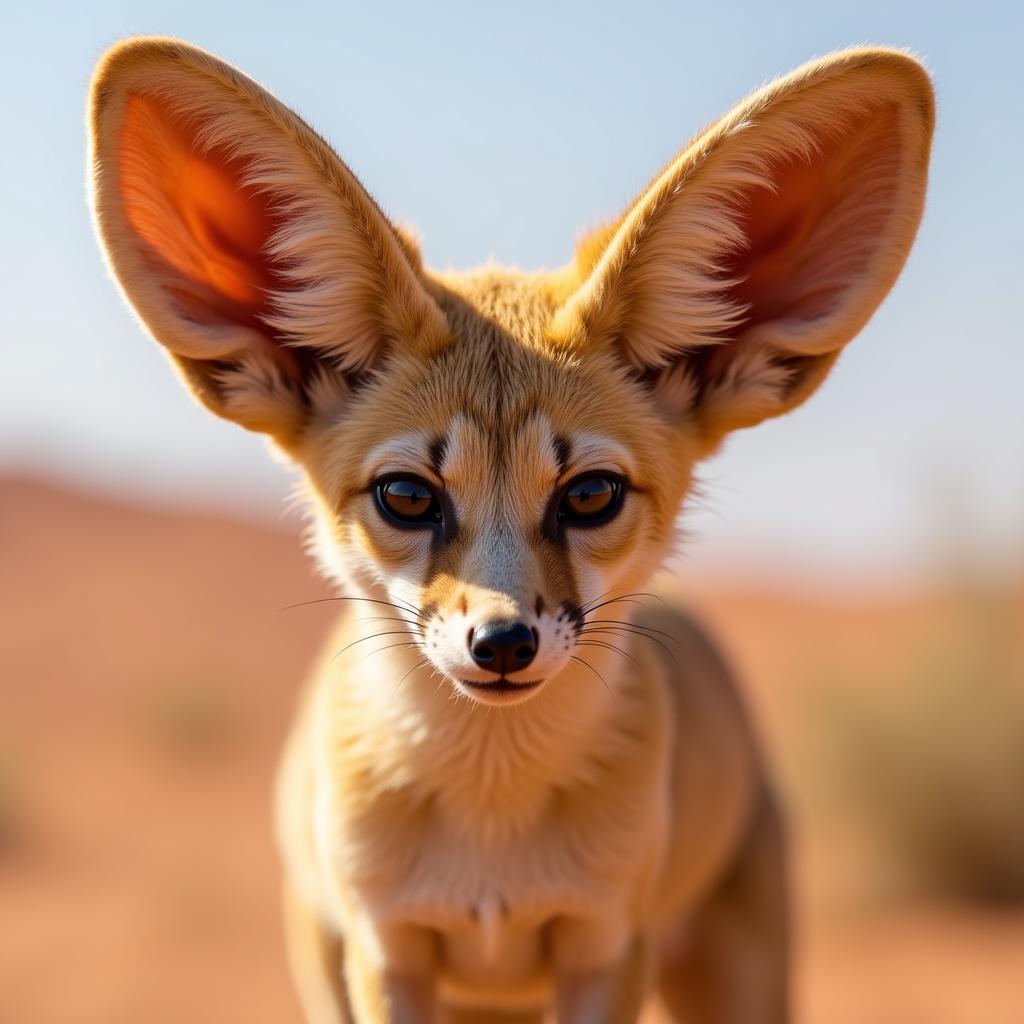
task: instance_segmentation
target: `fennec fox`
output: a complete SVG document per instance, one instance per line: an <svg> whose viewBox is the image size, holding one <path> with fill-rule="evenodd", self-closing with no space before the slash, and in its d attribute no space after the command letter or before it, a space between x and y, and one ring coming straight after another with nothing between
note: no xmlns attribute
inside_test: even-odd
<svg viewBox="0 0 1024 1024"><path fill-rule="evenodd" d="M562 1024L632 1023L649 993L657 992L672 1018L700 1024L777 1024L787 1019L787 932L784 839L763 766L730 677L706 639L682 616L638 596L674 544L676 519L697 465L728 434L803 403L888 292L903 265L922 214L934 105L928 75L911 56L887 49L852 49L809 64L757 92L690 142L619 218L582 241L568 267L534 274L491 267L463 273L433 273L324 140L256 83L206 52L172 39L140 38L118 44L102 59L91 88L92 196L98 233L123 292L197 399L214 413L265 434L301 470L316 519L316 555L343 592L341 618L302 704L281 768L277 807L291 966L309 1022L539 1021L552 1010Z"/></svg>

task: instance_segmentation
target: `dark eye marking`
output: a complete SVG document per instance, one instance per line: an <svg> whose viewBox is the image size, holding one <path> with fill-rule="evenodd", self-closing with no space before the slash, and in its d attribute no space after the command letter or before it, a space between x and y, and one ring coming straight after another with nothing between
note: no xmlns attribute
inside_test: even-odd
<svg viewBox="0 0 1024 1024"><path fill-rule="evenodd" d="M554 435L553 442L557 465L557 471L560 476L565 473L570 461L572 453L572 446L570 440L563 435Z"/></svg>
<svg viewBox="0 0 1024 1024"><path fill-rule="evenodd" d="M428 453L432 469L439 478L443 478L442 470L447 454L448 445L447 440L444 436L439 435L431 440L428 449Z"/></svg>

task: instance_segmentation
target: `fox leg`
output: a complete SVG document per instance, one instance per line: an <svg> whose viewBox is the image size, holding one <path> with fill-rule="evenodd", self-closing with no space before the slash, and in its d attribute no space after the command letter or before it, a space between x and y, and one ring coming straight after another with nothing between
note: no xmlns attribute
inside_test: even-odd
<svg viewBox="0 0 1024 1024"><path fill-rule="evenodd" d="M651 943L646 935L636 934L620 961L607 969L581 974L568 974L556 980L557 1021L561 1024L635 1024L638 1020L651 984L654 964L651 952Z"/></svg>
<svg viewBox="0 0 1024 1024"><path fill-rule="evenodd" d="M307 1024L353 1024L344 975L344 943L340 936L325 925L318 914L287 880L283 892L285 937L290 968Z"/></svg>
<svg viewBox="0 0 1024 1024"><path fill-rule="evenodd" d="M344 975L344 945L341 938L326 926L315 911L287 880L283 894L285 934L289 963L307 1024L353 1024Z"/></svg>
<svg viewBox="0 0 1024 1024"><path fill-rule="evenodd" d="M662 952L659 985L662 998L673 1019L683 1024L787 1024L790 1018L788 989L789 931L783 825L771 795L766 792L759 803L746 840L730 870L700 910L670 938Z"/></svg>
<svg viewBox="0 0 1024 1024"><path fill-rule="evenodd" d="M454 1007L449 1009L443 1019L445 1024L543 1024L545 1017L543 1010L511 1010L493 1011Z"/></svg>
<svg viewBox="0 0 1024 1024"><path fill-rule="evenodd" d="M441 1017L437 993L435 953L433 937L429 931L415 927L401 926L379 930L371 919L365 918L353 925L352 934L348 936L343 967L353 1019L358 1024L439 1024Z"/></svg>

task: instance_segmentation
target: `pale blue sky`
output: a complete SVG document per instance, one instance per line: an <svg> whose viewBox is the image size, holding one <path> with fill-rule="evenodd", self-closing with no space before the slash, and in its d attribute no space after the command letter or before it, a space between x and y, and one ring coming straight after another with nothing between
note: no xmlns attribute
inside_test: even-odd
<svg viewBox="0 0 1024 1024"><path fill-rule="evenodd" d="M0 67L5 99L6 140L0 159L4 204L0 466L35 466L106 488L238 506L274 515L289 478L266 458L259 440L200 412L183 394L159 352L134 324L104 274L85 209L83 102L91 67L106 45L129 33L167 33L207 46L263 82L326 135L391 214L420 228L431 265L467 267L488 258L532 268L563 263L581 229L617 212L690 134L763 81L827 50L863 41L908 46L926 59L936 78L940 111L930 202L918 243L900 284L815 398L793 416L742 434L706 469L707 505L691 516L694 560L747 557L808 572L920 566L950 530L1000 558L1024 553L1024 332L1021 328L1024 133L1020 5L867 2L743 4L325 3L114 2L21 4L6 15Z"/></svg>

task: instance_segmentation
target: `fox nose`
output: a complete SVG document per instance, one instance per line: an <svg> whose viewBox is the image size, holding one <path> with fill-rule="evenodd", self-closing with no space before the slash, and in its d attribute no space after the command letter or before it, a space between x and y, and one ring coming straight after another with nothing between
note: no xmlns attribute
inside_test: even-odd
<svg viewBox="0 0 1024 1024"><path fill-rule="evenodd" d="M470 632L469 647L471 655L478 666L504 674L514 672L527 667L534 659L537 649L537 636L524 622L498 620L485 623Z"/></svg>

